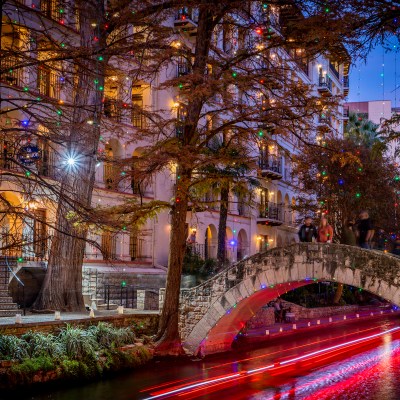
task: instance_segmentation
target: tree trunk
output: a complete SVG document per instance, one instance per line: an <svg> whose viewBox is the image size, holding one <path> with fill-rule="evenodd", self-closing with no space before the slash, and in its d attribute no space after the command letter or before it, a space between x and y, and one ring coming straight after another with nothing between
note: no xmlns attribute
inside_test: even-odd
<svg viewBox="0 0 400 400"><path fill-rule="evenodd" d="M339 304L339 302L341 298L343 293L343 289L344 285L342 283L338 283L338 287L337 287L333 301L333 304Z"/></svg>
<svg viewBox="0 0 400 400"><path fill-rule="evenodd" d="M219 223L218 234L218 246L217 257L220 270L226 261L226 229L228 212L229 198L229 183L223 181L220 196L221 196L220 203Z"/></svg>
<svg viewBox="0 0 400 400"><path fill-rule="evenodd" d="M91 203L95 174L96 155L100 136L100 123L103 92L97 88L104 85L104 81L106 58L102 62L98 61L98 50L105 47L105 38L100 36L97 42L92 41L95 33L89 23L94 20L103 27L105 13L103 1L94 0L83 3L77 2L80 15L80 30L81 48L86 49L89 55L85 58L79 59L77 71L78 82L75 94L73 111L69 123L70 129L65 141L67 149L66 157L73 157L77 160L74 165L63 167L63 174L56 216L54 237L51 244L49 260L45 278L40 292L34 304L32 309L43 310L80 311L85 310L82 292L82 268L85 245L86 231L81 229L79 232L68 218L68 212L78 212L87 209ZM93 121L92 125L87 123L88 119ZM97 80L97 86L92 83Z"/></svg>
<svg viewBox="0 0 400 400"><path fill-rule="evenodd" d="M158 332L156 336L156 353L160 355L183 355L179 331L179 300L182 268L184 255L186 247L186 218L189 198L188 194L191 181L192 170L190 161L180 160L178 167L180 178L177 185L179 192L179 201L172 207L169 259L165 297L162 311L159 322ZM211 10L201 6L199 13L193 68L194 73L204 77L214 24L214 16ZM196 139L196 134L198 123L204 100L201 96L195 96L189 100L182 141L182 146L191 146ZM201 85L201 79L198 84Z"/></svg>
<svg viewBox="0 0 400 400"><path fill-rule="evenodd" d="M181 279L183 260L186 248L186 217L188 206L188 199L184 188L188 188L189 178L184 178L184 174L181 173L181 180L178 185L177 190L175 204L172 209L171 220L170 247L165 297L162 311L159 322L158 333L156 339L156 352L160 355L180 355L184 354L181 344L179 330L179 303Z"/></svg>

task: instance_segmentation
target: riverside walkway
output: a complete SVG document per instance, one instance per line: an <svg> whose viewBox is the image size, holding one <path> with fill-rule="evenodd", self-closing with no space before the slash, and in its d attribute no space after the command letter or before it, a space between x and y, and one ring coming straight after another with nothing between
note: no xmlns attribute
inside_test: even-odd
<svg viewBox="0 0 400 400"><path fill-rule="evenodd" d="M389 307L383 308L371 307L366 309L358 311L357 313L351 313L344 315L336 315L329 317L302 319L292 322L277 323L260 328L248 330L240 333L238 337L249 343L262 341L279 336L285 335L298 334L305 332L319 328L328 327L334 325L336 326L340 324L356 322L358 320L363 320L381 318L385 316L398 317L400 322L400 309Z"/></svg>

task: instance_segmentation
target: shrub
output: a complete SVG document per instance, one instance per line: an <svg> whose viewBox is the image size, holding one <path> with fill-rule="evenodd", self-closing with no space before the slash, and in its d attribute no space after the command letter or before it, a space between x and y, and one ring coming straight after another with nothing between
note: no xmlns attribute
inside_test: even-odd
<svg viewBox="0 0 400 400"><path fill-rule="evenodd" d="M95 353L98 349L98 344L95 337L90 330L84 330L78 327L67 325L67 327L61 331L58 337L59 342L64 346L66 355L73 360L81 360L86 358L90 359L95 357Z"/></svg>
<svg viewBox="0 0 400 400"><path fill-rule="evenodd" d="M61 366L63 374L66 378L78 378L80 375L81 369L80 362L76 360L63 359L61 363Z"/></svg>
<svg viewBox="0 0 400 400"><path fill-rule="evenodd" d="M95 337L97 342L101 347L105 348L109 348L113 346L119 347L133 342L135 338L133 331L129 328L114 328L111 324L100 322L95 326L91 326L88 331Z"/></svg>
<svg viewBox="0 0 400 400"><path fill-rule="evenodd" d="M20 384L20 383L31 384L34 380L34 376L39 373L55 370L55 365L53 360L48 356L41 356L43 357L31 358L27 358L20 363L12 366L8 374L11 380L16 382Z"/></svg>
<svg viewBox="0 0 400 400"><path fill-rule="evenodd" d="M21 360L29 357L28 350L28 344L22 339L15 336L9 335L0 335L0 358L6 360L13 360L11 359Z"/></svg>
<svg viewBox="0 0 400 400"><path fill-rule="evenodd" d="M20 337L27 343L27 350L30 357L35 358L33 357L49 356L55 359L61 358L64 353L64 349L63 345L59 342L55 336L51 334L44 334L40 332L35 332L29 331Z"/></svg>

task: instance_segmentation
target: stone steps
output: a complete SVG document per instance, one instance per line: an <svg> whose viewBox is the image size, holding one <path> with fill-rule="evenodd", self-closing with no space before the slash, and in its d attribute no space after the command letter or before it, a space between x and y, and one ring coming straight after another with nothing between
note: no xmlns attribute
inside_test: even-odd
<svg viewBox="0 0 400 400"><path fill-rule="evenodd" d="M0 309L3 310L11 310L18 309L18 305L16 303L10 302L12 303L1 303L0 305Z"/></svg>
<svg viewBox="0 0 400 400"><path fill-rule="evenodd" d="M22 314L22 311L18 309L18 307L15 308L17 309L10 310L12 309L6 310L2 310L0 307L0 318L3 317L12 317L16 315L17 314Z"/></svg>
<svg viewBox="0 0 400 400"><path fill-rule="evenodd" d="M7 269L7 265L5 263L3 259L0 262L0 317L4 317L15 316L16 313L18 313L19 309L17 304L13 302L13 300L9 293L8 286L8 279L9 274Z"/></svg>
<svg viewBox="0 0 400 400"><path fill-rule="evenodd" d="M3 296L5 297L0 297L0 308L2 304L7 303L12 303L13 301L12 302L12 297L10 296Z"/></svg>

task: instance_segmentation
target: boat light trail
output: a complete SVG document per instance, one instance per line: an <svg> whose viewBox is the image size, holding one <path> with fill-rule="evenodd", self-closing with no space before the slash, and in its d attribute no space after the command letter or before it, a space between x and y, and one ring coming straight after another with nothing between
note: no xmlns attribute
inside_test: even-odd
<svg viewBox="0 0 400 400"><path fill-rule="evenodd" d="M143 400L150 400L168 397L172 395L178 395L189 394L191 390L196 389L196 391L200 388L205 389L209 386L222 382L226 383L243 377L258 374L268 370L272 370L276 368L303 360L310 359L318 355L335 350L345 348L354 344L357 344L381 337L387 334L399 331L400 327L395 327L382 332L346 342L299 356L279 362L275 362L265 366L258 368L218 377L199 382L189 385L174 388L153 394L145 399Z"/></svg>

